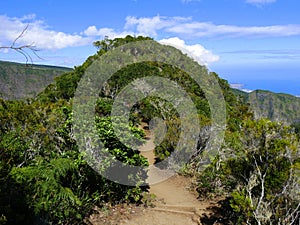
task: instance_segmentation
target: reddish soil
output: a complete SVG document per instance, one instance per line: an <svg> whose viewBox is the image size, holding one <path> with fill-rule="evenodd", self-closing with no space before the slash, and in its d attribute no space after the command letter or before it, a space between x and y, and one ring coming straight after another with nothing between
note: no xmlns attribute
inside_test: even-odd
<svg viewBox="0 0 300 225"><path fill-rule="evenodd" d="M156 196L156 199L154 203L155 207L150 207L146 208L142 207L136 207L128 205L113 209L113 214L109 213L106 216L101 213L91 216L90 219L91 224L96 225L104 224L137 225L197 225L201 224L200 219L204 214L210 214L209 208L216 205L216 203L209 201L199 201L196 195L190 188L192 183L191 179L178 175L174 175L168 179L150 186L150 193ZM153 137L150 131L146 130L147 141L140 149L142 155L146 157L152 167L148 173L151 173L152 178L155 177L155 172L157 168L153 165L154 161L154 155L153 150L155 146L153 142Z"/></svg>

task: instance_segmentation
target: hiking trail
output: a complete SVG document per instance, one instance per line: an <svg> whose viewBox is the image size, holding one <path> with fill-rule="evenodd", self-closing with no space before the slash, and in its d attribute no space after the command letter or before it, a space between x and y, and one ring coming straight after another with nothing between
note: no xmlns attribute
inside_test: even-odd
<svg viewBox="0 0 300 225"><path fill-rule="evenodd" d="M114 215L103 220L99 219L99 215L94 218L89 219L92 225L101 225L105 224L114 225L188 225L201 225L200 218L205 215L212 214L210 208L217 205L217 203L210 201L199 201L195 192L193 192L190 188L192 184L192 179L178 175L175 175L161 182L154 182L155 184L151 185L149 192L156 196L154 207L149 207L145 208L141 207L134 207L130 205L123 205L113 210ZM159 169L154 166L155 158L154 150L155 146L154 141L154 137L146 123L142 123L141 128L146 132L146 143L139 148L141 154L149 160L150 168L148 174L151 179L160 179L158 174Z"/></svg>
<svg viewBox="0 0 300 225"><path fill-rule="evenodd" d="M120 223L122 225L197 225L201 224L200 217L205 213L207 213L207 208L211 206L211 202L198 201L196 194L188 190L191 185L191 179L177 175L175 175L166 180L150 186L150 193L155 195L157 199L154 208L147 208L140 214L138 214L127 220ZM154 149L155 147L153 135L149 129L144 129L146 134L146 143L139 149L142 155L148 159L150 165L153 165L155 161ZM142 128L148 127L146 123L142 123ZM156 175L150 170L151 175L152 177Z"/></svg>

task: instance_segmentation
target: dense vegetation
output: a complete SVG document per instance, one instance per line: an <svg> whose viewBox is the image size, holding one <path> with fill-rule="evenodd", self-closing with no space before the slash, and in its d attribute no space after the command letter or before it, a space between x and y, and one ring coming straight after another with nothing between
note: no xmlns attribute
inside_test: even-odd
<svg viewBox="0 0 300 225"><path fill-rule="evenodd" d="M124 145L116 136L112 126L110 113L115 96L128 84L138 78L149 76L158 76L167 78L179 84L185 90L196 106L197 113L191 120L192 124L195 117L200 118L201 133L195 154L189 163L180 172L196 177L199 196L204 198L221 196L225 199L222 204L222 218L225 224L295 224L299 223L299 155L298 137L291 127L286 127L266 119L255 121L247 105L233 94L227 82L214 73L208 73L219 82L226 104L226 133L224 142L212 164L200 171L201 156L208 143L209 129L212 122L210 108L204 92L194 80L185 72L173 66L158 62L142 62L130 65L120 70L111 77L103 89L99 91L99 97L95 108L96 116L95 120L98 134L108 151L119 160L130 165L148 165L147 161L137 150ZM117 184L99 175L87 164L84 154L79 151L72 128L73 120L72 103L78 83L90 65L108 51L130 42L145 40L151 40L151 38L126 36L126 38L108 39L95 42L98 52L87 59L85 63L60 76L35 98L24 101L0 100L0 107L0 224L83 224L84 217L91 213L94 205L101 207L104 203L116 204L122 202L142 203L142 193L147 190L147 186L129 186ZM147 97L135 104L131 111L129 124L119 123L122 128L131 130L142 143L144 134L138 127L140 121L148 122L155 118L164 118L167 129L165 137L155 149L157 162L164 160L173 152L180 136L180 117L174 108L163 99L151 97ZM146 171L141 171L141 176L135 178L142 184L146 178ZM202 218L208 220L215 218ZM202 71L206 72L205 66Z"/></svg>
<svg viewBox="0 0 300 225"><path fill-rule="evenodd" d="M202 198L211 196L227 196L225 200L221 202L222 221L226 224L299 224L299 218L300 197L299 188L299 137L294 134L293 129L271 121L263 119L258 121L246 120L242 122L239 130L235 132L228 132L226 136L226 142L220 152L220 157L203 172L198 177L199 186L198 191Z"/></svg>

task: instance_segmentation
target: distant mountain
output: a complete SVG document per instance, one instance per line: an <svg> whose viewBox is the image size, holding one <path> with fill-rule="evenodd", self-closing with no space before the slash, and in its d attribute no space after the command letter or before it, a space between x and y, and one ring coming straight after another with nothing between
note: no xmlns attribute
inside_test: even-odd
<svg viewBox="0 0 300 225"><path fill-rule="evenodd" d="M256 90L250 93L247 93L236 89L232 89L234 94L241 96L244 100L246 102L250 104L250 107L254 113L255 118L268 118L273 121L279 122L283 122L286 124L292 124L300 122L300 98L292 95L281 93L274 93L269 91L261 90Z"/></svg>
<svg viewBox="0 0 300 225"><path fill-rule="evenodd" d="M30 98L34 97L40 92L48 85L54 81L54 78L62 74L71 70L70 68L52 66L24 64L2 61L0 61L0 98L8 100L23 99Z"/></svg>

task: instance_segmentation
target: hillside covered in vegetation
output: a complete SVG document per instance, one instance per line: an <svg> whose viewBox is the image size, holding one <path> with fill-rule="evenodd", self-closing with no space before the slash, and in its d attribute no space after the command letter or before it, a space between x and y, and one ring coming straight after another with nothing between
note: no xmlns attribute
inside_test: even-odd
<svg viewBox="0 0 300 225"><path fill-rule="evenodd" d="M257 90L250 93L249 96L249 101L254 112L256 118L268 118L274 121L279 122L283 122L287 124L291 124L296 123L300 121L300 98L291 95L280 93L276 94L268 91Z"/></svg>
<svg viewBox="0 0 300 225"><path fill-rule="evenodd" d="M193 155L177 172L194 178L199 198L223 199L215 215L208 215L200 221L220 221L224 224L299 224L300 195L299 190L299 137L293 128L265 119L261 120L254 120L254 116L247 104L233 93L227 81L219 77L216 73L210 72L203 66L198 65L203 77L214 79L220 88L225 107L225 114L224 140L214 140L221 143L216 151L216 157L210 158L210 164L203 166L203 159L208 159L206 150L212 143L210 137L215 127L210 104L206 96L208 90L204 91L190 75L176 66L157 61L145 61L130 64L114 73L105 83L97 94L97 100L94 107L95 115L95 131L104 146L105 151L114 157L95 165L100 171L110 173L109 168L114 165L116 159L130 166L148 167L149 163L146 158L139 154L138 150L130 147L122 142L131 138L127 131L132 132L140 144L144 143L145 132L138 127L141 122L148 123L155 118L163 119L166 129L163 140L158 140L155 149L156 165L174 154L192 151ZM92 213L94 207L104 208L106 204L132 203L145 204L144 193L148 191L147 178L147 170L141 169L133 176L126 177L137 184L130 186L117 183L97 173L87 159L98 153L92 150L88 156L82 151L74 133L76 129L74 118L74 97L80 81L91 65L108 52L126 44L141 41L154 41L150 38L129 36L125 38L107 39L93 43L98 49L96 54L88 58L82 65L55 78L55 82L49 85L34 98L29 101L11 100L0 99L0 225L33 224L86 224L84 219ZM124 131L121 140L117 136L113 126L118 116L110 115L117 97L128 84L144 77L159 77L168 79L178 85L178 90L184 90L195 106L195 113L188 118L187 127L195 125L200 126L200 131L193 134L197 142L192 149L186 149L184 144L178 151L177 146L182 136L182 126L183 120L173 106L164 99L153 96L142 98L131 107L128 123L118 122L119 129ZM83 117L79 117L81 128L88 129ZM130 54L143 55L143 50L137 48ZM90 141L87 137L84 146L90 148ZM162 164L162 168L169 168L173 163ZM144 85L138 88L143 89L149 86L146 79ZM179 50L169 47L174 52L179 54ZM194 140L185 140L187 143Z"/></svg>
<svg viewBox="0 0 300 225"><path fill-rule="evenodd" d="M270 91L262 90L256 90L249 93L244 92L237 89L232 89L233 93L241 99L248 104L251 110L254 114L255 119L267 118L275 122L282 122L287 125L299 126L300 118L300 98L292 95L281 93L274 93Z"/></svg>
<svg viewBox="0 0 300 225"><path fill-rule="evenodd" d="M0 97L4 99L11 100L33 98L51 83L54 83L54 78L62 74L62 73L70 71L72 69L68 68L51 66L24 64L10 62L0 61Z"/></svg>

